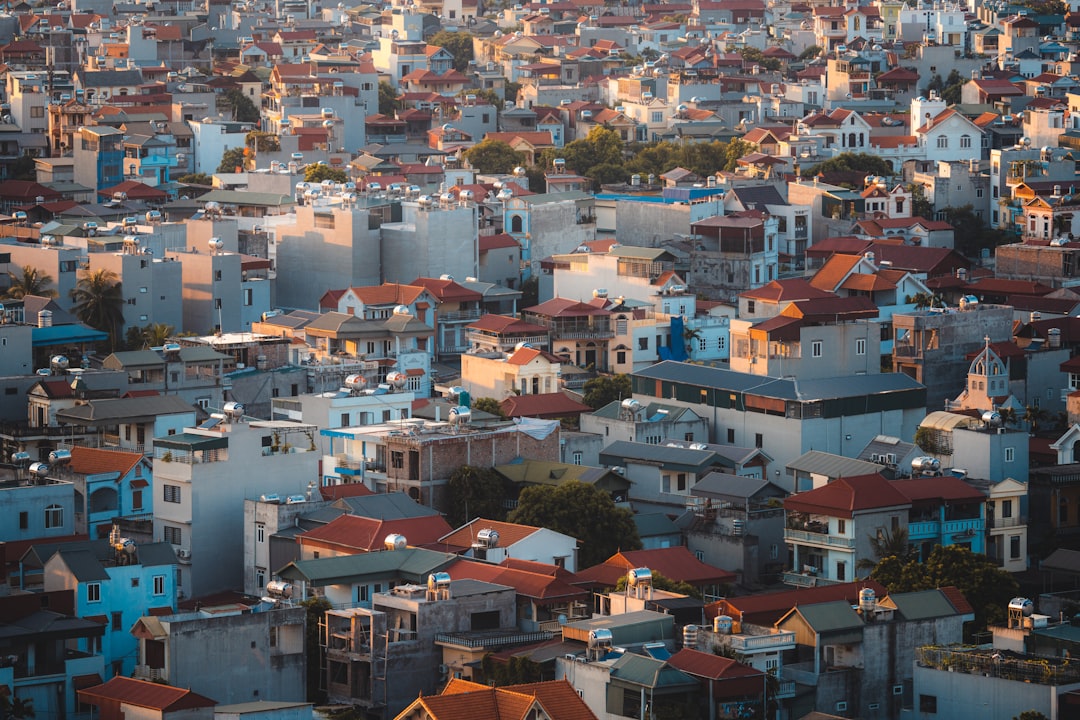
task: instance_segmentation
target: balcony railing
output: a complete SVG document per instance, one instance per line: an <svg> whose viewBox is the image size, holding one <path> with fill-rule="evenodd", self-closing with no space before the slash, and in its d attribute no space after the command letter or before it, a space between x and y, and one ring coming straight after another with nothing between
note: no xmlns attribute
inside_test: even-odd
<svg viewBox="0 0 1080 720"><path fill-rule="evenodd" d="M850 538L790 528L786 528L784 532L785 541L792 541L806 544L819 545L827 547L854 549L856 542L854 538Z"/></svg>
<svg viewBox="0 0 1080 720"><path fill-rule="evenodd" d="M146 665L136 665L133 676L137 679L152 681L164 681L166 677L164 668L152 668Z"/></svg>
<svg viewBox="0 0 1080 720"><path fill-rule="evenodd" d="M556 339L566 340L587 339L609 339L614 337L614 332L610 329L563 330L556 328L553 333Z"/></svg>
<svg viewBox="0 0 1080 720"><path fill-rule="evenodd" d="M788 631L761 635L733 635L729 637L728 644L731 649L739 653L746 654L765 650L788 649L795 649L796 640L794 632Z"/></svg>
<svg viewBox="0 0 1080 720"><path fill-rule="evenodd" d="M793 698L796 693L796 684L794 680L780 680L778 684L775 697L778 699L784 699Z"/></svg>
<svg viewBox="0 0 1080 720"><path fill-rule="evenodd" d="M439 320L447 322L472 321L479 319L481 316L481 309L441 312L438 315Z"/></svg>
<svg viewBox="0 0 1080 720"><path fill-rule="evenodd" d="M987 518L987 527L990 529L998 529L1023 527L1028 524L1026 516L1016 516L1007 518L999 518L991 517Z"/></svg>
<svg viewBox="0 0 1080 720"><path fill-rule="evenodd" d="M466 633L462 634L452 633L439 633L435 635L435 643L450 645L472 649L484 649L536 643L550 640L553 636L553 632L543 631L528 633L514 632L500 633L496 632L481 634Z"/></svg>
<svg viewBox="0 0 1080 720"><path fill-rule="evenodd" d="M785 584L800 587L812 587L837 584L839 581L824 578L817 575L811 575L807 573L800 573L792 571L785 571L782 576L782 582Z"/></svg>

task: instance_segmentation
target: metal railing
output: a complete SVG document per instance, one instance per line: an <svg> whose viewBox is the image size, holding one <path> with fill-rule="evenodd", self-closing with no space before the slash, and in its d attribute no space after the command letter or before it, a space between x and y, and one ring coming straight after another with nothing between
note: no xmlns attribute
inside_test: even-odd
<svg viewBox="0 0 1080 720"><path fill-rule="evenodd" d="M790 528L785 528L784 537L786 541L792 540L812 544L822 545L830 547L834 547L854 549L856 544L856 539Z"/></svg>
<svg viewBox="0 0 1080 720"><path fill-rule="evenodd" d="M747 653L789 646L793 649L796 642L795 633L790 631L781 632L762 635L734 635L729 637L727 643L732 650L741 653Z"/></svg>
<svg viewBox="0 0 1080 720"><path fill-rule="evenodd" d="M549 631L538 631L533 633L510 632L506 634L494 634L482 637L470 637L466 635L453 633L439 633L435 635L435 642L473 649L480 649L530 644L552 639L553 633Z"/></svg>

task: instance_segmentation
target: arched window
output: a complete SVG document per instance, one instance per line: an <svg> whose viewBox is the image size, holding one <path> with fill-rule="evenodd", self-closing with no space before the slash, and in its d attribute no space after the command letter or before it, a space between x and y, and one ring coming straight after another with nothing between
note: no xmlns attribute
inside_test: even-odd
<svg viewBox="0 0 1080 720"><path fill-rule="evenodd" d="M44 525L46 529L61 528L64 524L64 514L63 507L59 505L54 504L46 507L44 511Z"/></svg>
<svg viewBox="0 0 1080 720"><path fill-rule="evenodd" d="M857 142L855 133L849 133L848 138L847 147L855 147Z"/></svg>
<svg viewBox="0 0 1080 720"><path fill-rule="evenodd" d="M518 215L514 215L511 219L511 232L518 233L522 232L523 224L522 217Z"/></svg>

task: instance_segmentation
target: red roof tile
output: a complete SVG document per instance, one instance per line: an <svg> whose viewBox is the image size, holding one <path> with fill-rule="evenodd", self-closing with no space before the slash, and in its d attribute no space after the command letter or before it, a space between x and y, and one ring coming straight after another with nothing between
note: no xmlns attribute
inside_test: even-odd
<svg viewBox="0 0 1080 720"><path fill-rule="evenodd" d="M612 587L632 568L647 567L675 581L684 581L696 586L732 582L737 578L734 573L701 562L684 545L675 547L619 552L602 563L578 572L577 577L580 584L598 584Z"/></svg>
<svg viewBox="0 0 1080 720"><path fill-rule="evenodd" d="M941 477L925 477L905 479L893 481L893 485L906 497L913 502L927 500L982 502L987 498L983 493L954 476L945 475Z"/></svg>
<svg viewBox="0 0 1080 720"><path fill-rule="evenodd" d="M385 520L347 515L342 515L327 524L304 533L297 537L297 542L302 545L313 544L324 546L336 546L340 549L352 549L369 552L383 549L385 538L391 534L404 535L412 546L425 545L436 542L451 529L443 517L439 515Z"/></svg>
<svg viewBox="0 0 1080 720"><path fill-rule="evenodd" d="M737 597L731 597L705 606L706 620L711 622L717 615L726 614L740 622L770 627L793 607L842 600L857 602L860 590L867 587L872 588L879 597L885 596L888 590L876 581L869 580L864 581L790 590Z"/></svg>
<svg viewBox="0 0 1080 720"><path fill-rule="evenodd" d="M910 500L888 480L878 473L866 475L840 478L824 486L790 496L784 500L784 509L828 515L835 517L851 518L855 512L880 508L910 505Z"/></svg>
<svg viewBox="0 0 1080 720"><path fill-rule="evenodd" d="M667 660L668 664L688 674L713 681L713 692L709 694L718 701L726 697L738 697L763 693L765 673L735 660L710 653L688 648L684 648Z"/></svg>
<svg viewBox="0 0 1080 720"><path fill-rule="evenodd" d="M463 547L471 547L479 531L483 529L492 529L497 531L499 535L499 543L501 547L508 547L536 533L540 528L532 526L480 518L475 518L470 522L438 539L443 543Z"/></svg>
<svg viewBox="0 0 1080 720"><path fill-rule="evenodd" d="M507 233L500 233L495 235L479 236L479 251L484 252L504 248L521 248L517 240Z"/></svg>
<svg viewBox="0 0 1080 720"><path fill-rule="evenodd" d="M481 293L467 288L450 279L420 277L412 281L412 285L426 288L432 295L442 302L467 302L480 301L483 297Z"/></svg>
<svg viewBox="0 0 1080 720"><path fill-rule="evenodd" d="M534 335L547 333L548 329L541 325L525 322L516 318L494 314L485 314L478 320L466 326L470 329L482 330L494 333L507 335L514 334L523 334Z"/></svg>
<svg viewBox="0 0 1080 720"><path fill-rule="evenodd" d="M144 456L140 453L109 450L76 446L71 449L71 461L69 467L73 472L83 475L92 475L115 472L123 477L135 467Z"/></svg>
<svg viewBox="0 0 1080 720"><path fill-rule="evenodd" d="M463 558L457 561L445 570L453 577L473 579L513 587L519 595L544 603L564 602L568 599L588 597L589 591L575 586L576 576L566 578L531 572Z"/></svg>
<svg viewBox="0 0 1080 720"><path fill-rule="evenodd" d="M78 691L79 701L93 705L100 705L101 701L115 701L125 704L162 711L173 711L216 706L215 701L186 689L121 676L117 676L102 685Z"/></svg>
<svg viewBox="0 0 1080 720"><path fill-rule="evenodd" d="M357 497L375 494L362 483L354 482L320 487L319 490L321 495L324 500L337 500L346 497Z"/></svg>
<svg viewBox="0 0 1080 720"><path fill-rule="evenodd" d="M503 412L508 418L527 417L550 419L579 416L583 413L591 412L592 408L577 401L561 392L534 394L515 396L506 399L500 405Z"/></svg>

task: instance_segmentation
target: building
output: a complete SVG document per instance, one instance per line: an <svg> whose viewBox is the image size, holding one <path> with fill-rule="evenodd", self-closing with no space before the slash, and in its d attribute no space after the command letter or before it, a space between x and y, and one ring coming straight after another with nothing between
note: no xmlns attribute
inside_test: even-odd
<svg viewBox="0 0 1080 720"><path fill-rule="evenodd" d="M174 545L179 561L178 595L194 598L243 586L243 500L271 494L304 498L309 484L318 482L317 467L316 426L282 421L244 422L233 416L228 422L209 423L214 427L186 428L184 432L155 439L153 465L155 485L160 488L159 502L154 502L154 539Z"/></svg>
<svg viewBox="0 0 1080 720"><path fill-rule="evenodd" d="M526 706L521 712L522 717L534 717L549 720L595 720L595 716L567 680L560 680L502 687L493 687L456 678L452 679L439 695L421 696L398 714L394 720L451 720L459 715L465 707L471 715L482 717L499 717L508 707L513 706L515 714L524 699Z"/></svg>
<svg viewBox="0 0 1080 720"><path fill-rule="evenodd" d="M99 717L117 720L133 715L154 720L171 720L188 717L194 720L213 720L216 701L185 688L168 686L140 679L118 676L103 684L98 684L78 691L78 704L97 708Z"/></svg>
<svg viewBox="0 0 1080 720"><path fill-rule="evenodd" d="M611 322L610 311L592 304L557 297L539 305L523 309L522 320L530 324L546 327L550 336L553 353L580 367L591 367L601 370L607 369L610 343L615 335Z"/></svg>
<svg viewBox="0 0 1080 720"><path fill-rule="evenodd" d="M438 543L445 548L463 548L463 556L498 564L510 558L556 566L572 573L577 570L577 540L573 538L546 528L541 528L480 518L475 518L464 525L440 538Z"/></svg>
<svg viewBox="0 0 1080 720"><path fill-rule="evenodd" d="M307 653L305 639L305 609L301 607L280 607L250 606L234 603L219 606L207 605L197 610L158 615L144 615L136 620L130 632L138 641L138 661L134 677L138 679L160 681L168 685L201 689L223 699L227 703L254 698L273 701L299 701L306 695L305 672Z"/></svg>
<svg viewBox="0 0 1080 720"><path fill-rule="evenodd" d="M645 404L627 397L624 401L614 401L590 413L582 414L580 424L581 430L602 436L605 446L618 439L636 443L664 444L673 440L697 442L709 439L709 422L689 408L657 402Z"/></svg>
<svg viewBox="0 0 1080 720"><path fill-rule="evenodd" d="M112 675L130 676L135 669L138 644L128 631L142 612L152 609L157 612L171 612L176 606L176 555L171 546L164 543L137 544L127 538L117 537L115 544L106 539L89 542L79 549L67 544L54 552L49 546L37 548L36 557L44 561L44 592L69 590L75 592L77 616L103 624L107 629L101 640L101 652Z"/></svg>
<svg viewBox="0 0 1080 720"><path fill-rule="evenodd" d="M107 538L115 523L121 522L127 530L141 529L145 539L149 539L151 532L150 522L153 506L153 492L146 490L152 486L152 467L150 461L140 452L129 452L76 446L70 450L70 461L67 466L55 469L71 478L76 488L76 532L95 538Z"/></svg>
<svg viewBox="0 0 1080 720"><path fill-rule="evenodd" d="M561 386L562 359L546 351L531 347L520 347L509 353L462 354L461 359L461 385L475 398L486 397L502 400L513 395L534 395L558 392Z"/></svg>

